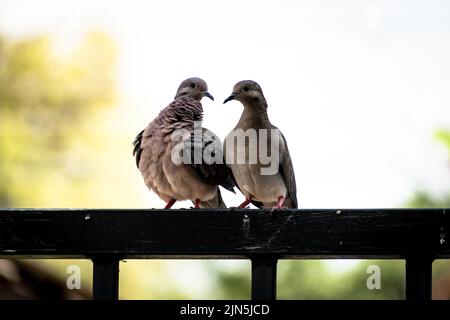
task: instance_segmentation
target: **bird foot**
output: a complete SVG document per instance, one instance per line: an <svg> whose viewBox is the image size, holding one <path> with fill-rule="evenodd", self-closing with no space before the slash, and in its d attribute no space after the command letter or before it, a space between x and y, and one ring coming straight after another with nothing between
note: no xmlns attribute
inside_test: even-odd
<svg viewBox="0 0 450 320"><path fill-rule="evenodd" d="M271 208L271 209L269 213L269 214L271 217L274 211L275 213L275 210L279 209L282 207L274 206L272 207Z"/></svg>
<svg viewBox="0 0 450 320"><path fill-rule="evenodd" d="M284 196L280 196L279 198L278 196L278 200L276 204L277 205L272 206L271 209L270 213L268 214L272 215L275 210L283 208L283 206L285 198Z"/></svg>

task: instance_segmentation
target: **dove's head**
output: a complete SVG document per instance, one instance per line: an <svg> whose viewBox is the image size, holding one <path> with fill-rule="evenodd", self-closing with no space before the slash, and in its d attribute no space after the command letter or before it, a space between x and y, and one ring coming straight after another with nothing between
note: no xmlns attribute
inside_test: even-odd
<svg viewBox="0 0 450 320"><path fill-rule="evenodd" d="M199 78L193 77L185 80L181 83L177 91L175 98L178 98L182 96L188 96L198 101L199 101L205 96L213 100L214 100L213 96L209 93L206 82Z"/></svg>
<svg viewBox="0 0 450 320"><path fill-rule="evenodd" d="M241 102L244 106L259 105L265 105L266 103L262 90L258 83L254 81L250 80L244 80L237 83L234 87L232 93L224 102L225 103L232 100L236 100Z"/></svg>

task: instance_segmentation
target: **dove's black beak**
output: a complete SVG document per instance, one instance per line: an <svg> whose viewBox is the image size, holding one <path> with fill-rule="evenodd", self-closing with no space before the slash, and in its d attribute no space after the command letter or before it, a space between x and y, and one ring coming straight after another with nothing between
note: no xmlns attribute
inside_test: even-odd
<svg viewBox="0 0 450 320"><path fill-rule="evenodd" d="M204 96L209 98L214 101L214 98L208 91L204 91L203 94Z"/></svg>
<svg viewBox="0 0 450 320"><path fill-rule="evenodd" d="M229 97L224 100L223 104L224 104L230 101L235 99L236 95L236 93L235 95L234 93L229 96Z"/></svg>

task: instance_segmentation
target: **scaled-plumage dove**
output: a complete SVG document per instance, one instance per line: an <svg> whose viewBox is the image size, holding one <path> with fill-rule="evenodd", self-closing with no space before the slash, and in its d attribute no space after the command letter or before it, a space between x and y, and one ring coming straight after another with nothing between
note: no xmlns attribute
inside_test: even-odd
<svg viewBox="0 0 450 320"><path fill-rule="evenodd" d="M138 134L134 142L133 154L136 159L136 164L141 173L148 188L157 194L166 204L165 209L170 208L177 200L191 200L196 207L225 208L218 185L222 186L233 192L234 181L232 179L230 169L225 165L223 160L222 145L218 137L208 130L201 127L203 109L200 101L203 97L214 98L207 90L207 85L205 81L199 78L190 78L183 81L178 88L175 98L145 129ZM207 161L203 158L205 149L220 161Z"/></svg>
<svg viewBox="0 0 450 320"><path fill-rule="evenodd" d="M247 80L236 83L232 93L223 103L233 100L240 101L244 107L241 117L235 128L229 133L224 142L224 152L227 164L231 169L238 187L247 199L238 207L243 208L252 203L258 207L266 207L279 208L284 207L297 208L296 185L294 172L289 152L285 138L278 129L270 123L267 113L267 103L260 86L255 81ZM261 154L266 155L273 161L268 165L267 161L262 161ZM240 134L242 144L237 143ZM240 155L245 161L238 162ZM270 166L274 166L274 170L267 170Z"/></svg>

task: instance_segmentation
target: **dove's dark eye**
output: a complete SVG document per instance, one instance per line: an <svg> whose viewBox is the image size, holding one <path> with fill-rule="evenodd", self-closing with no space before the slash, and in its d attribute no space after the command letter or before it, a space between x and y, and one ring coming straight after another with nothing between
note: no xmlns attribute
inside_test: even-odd
<svg viewBox="0 0 450 320"><path fill-rule="evenodd" d="M249 87L246 86L242 89L246 92L249 91Z"/></svg>
<svg viewBox="0 0 450 320"><path fill-rule="evenodd" d="M190 87L193 88L195 88L195 83L190 83Z"/></svg>

